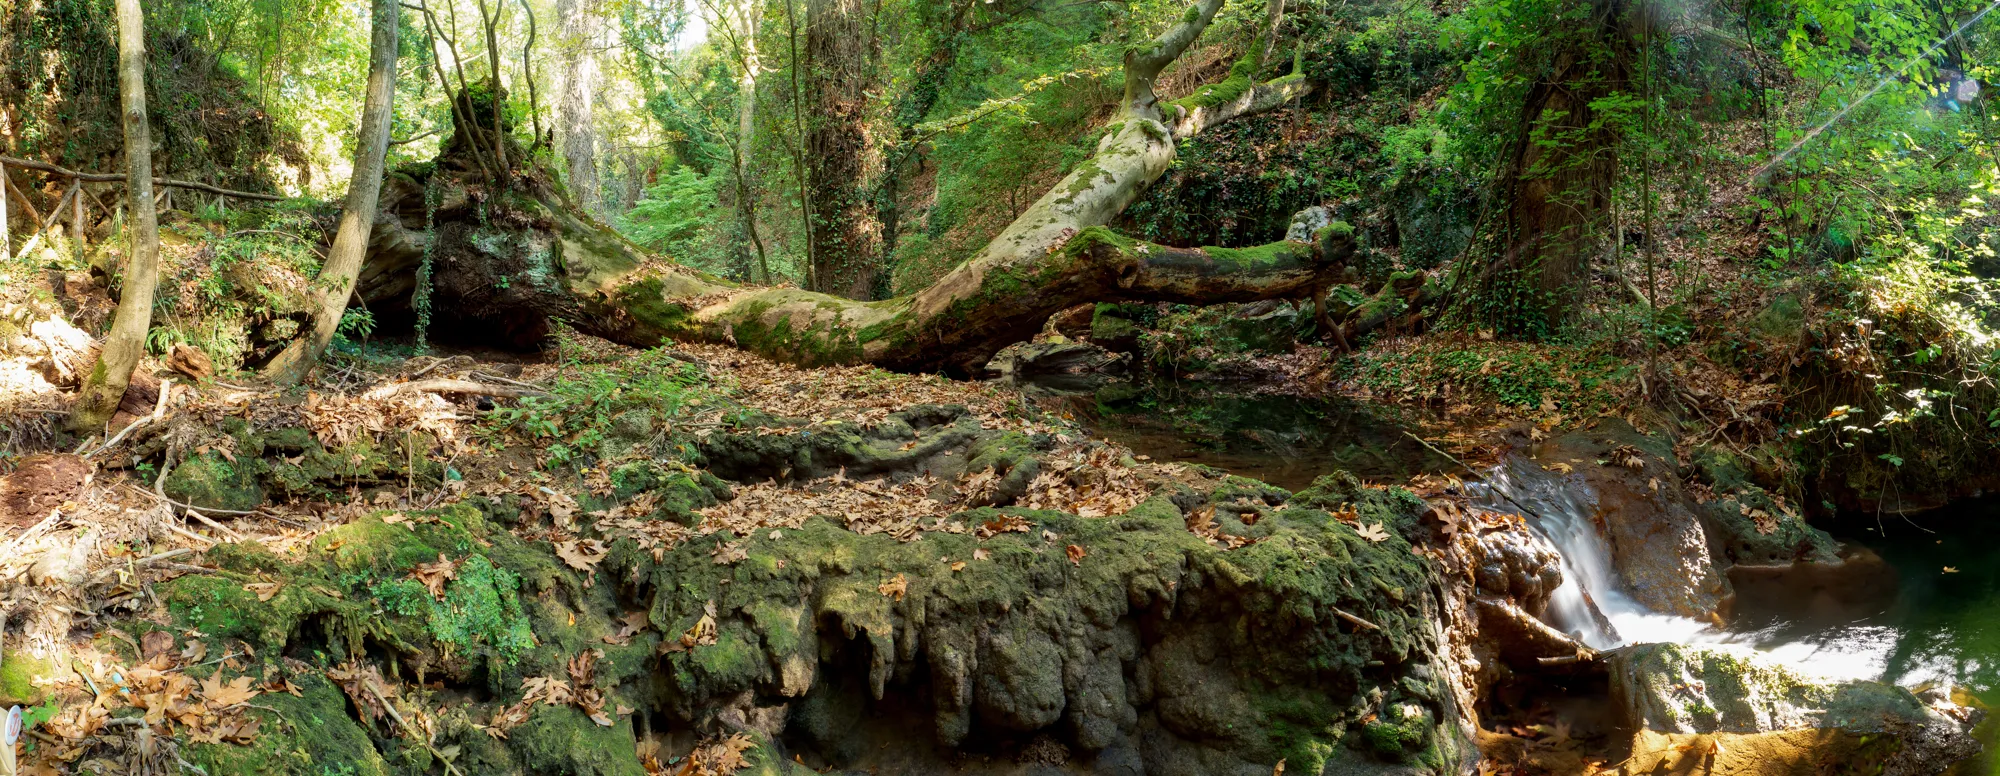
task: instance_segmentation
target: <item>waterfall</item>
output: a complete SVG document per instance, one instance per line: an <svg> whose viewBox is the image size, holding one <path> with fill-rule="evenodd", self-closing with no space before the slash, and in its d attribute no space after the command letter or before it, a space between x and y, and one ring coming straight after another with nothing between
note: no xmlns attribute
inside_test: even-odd
<svg viewBox="0 0 2000 776"><path fill-rule="evenodd" d="M1615 571L1610 549L1594 519L1593 497L1584 486L1546 471L1525 458L1515 457L1489 471L1485 480L1467 484L1476 506L1493 511L1523 516L1531 528L1550 542L1560 554L1563 580L1553 595L1545 618L1553 626L1595 649L1609 649L1630 644L1665 642L1757 650L1804 673L1835 679L1882 679L1895 644L1894 633L1885 628L1856 625L1806 634L1775 627L1763 631L1733 632L1695 619L1652 611L1627 594Z"/></svg>
<svg viewBox="0 0 2000 776"><path fill-rule="evenodd" d="M1552 624L1593 648L1608 649L1626 644L1659 642L1698 643L1721 641L1724 634L1705 623L1690 618L1654 612L1635 601L1617 580L1609 548L1591 517L1593 512L1585 492L1549 475L1527 459L1515 458L1491 471L1487 480L1472 485L1476 505L1493 511L1523 515L1532 528L1552 543L1561 555L1563 581L1551 598L1548 616Z"/></svg>

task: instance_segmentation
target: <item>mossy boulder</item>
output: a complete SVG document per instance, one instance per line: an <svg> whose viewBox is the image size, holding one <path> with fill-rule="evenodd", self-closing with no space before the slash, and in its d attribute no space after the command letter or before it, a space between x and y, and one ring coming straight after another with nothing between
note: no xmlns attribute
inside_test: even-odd
<svg viewBox="0 0 2000 776"><path fill-rule="evenodd" d="M1668 644L1645 644L1618 651L1609 661L1613 699L1634 729L1672 734L1755 733L1810 729L1893 739L1895 744L1878 750L1884 760L1873 764L1879 773L1936 773L1979 752L1982 746L1969 734L1978 714L1941 697L1922 698L1906 689L1883 683L1860 681L1841 682L1813 679L1750 650Z"/></svg>
<svg viewBox="0 0 2000 776"><path fill-rule="evenodd" d="M1257 521L1258 541L1233 551L1214 546L1186 529L1187 513L1212 497L1196 490L1163 492L1124 515L1090 520L1063 513L986 507L948 518L962 526L1019 524L1027 529L981 538L964 533L926 532L918 542L855 533L820 518L788 530L696 539L657 558L626 540L614 545L600 572L655 590L649 619L667 635L714 625L713 639L667 651L657 675L660 709L700 727L722 708L781 708L797 702L795 721L835 767L863 767L864 752L842 750L837 719L912 703L903 694L924 689L930 737L946 747L999 736L1059 731L1087 752L1138 747L1162 771L1270 767L1280 759L1307 773L1334 759L1440 768L1457 758L1454 701L1433 676L1438 647L1430 567L1400 536L1372 542L1326 511L1244 481L1221 497L1259 499L1271 512ZM1357 488L1338 496L1387 526L1414 526L1423 501L1400 489ZM1376 747L1363 719L1399 713L1395 747ZM715 562L715 544L733 541L747 556L731 565ZM1168 748L1136 746L1142 735L1182 742ZM1333 613L1338 609L1375 625L1364 629Z"/></svg>
<svg viewBox="0 0 2000 776"><path fill-rule="evenodd" d="M300 693L263 693L246 713L260 719L259 733L248 746L228 744L193 744L186 749L188 760L212 774L271 774L275 776L325 776L333 773L355 776L390 776L394 771L376 748L368 731L348 712L348 700L341 690L317 673L298 673L289 679Z"/></svg>
<svg viewBox="0 0 2000 776"><path fill-rule="evenodd" d="M207 451L188 458L172 469L163 484L163 492L170 498L197 507L239 511L253 510L262 505L267 495L259 477L267 468L261 460L250 456L226 456L218 451Z"/></svg>

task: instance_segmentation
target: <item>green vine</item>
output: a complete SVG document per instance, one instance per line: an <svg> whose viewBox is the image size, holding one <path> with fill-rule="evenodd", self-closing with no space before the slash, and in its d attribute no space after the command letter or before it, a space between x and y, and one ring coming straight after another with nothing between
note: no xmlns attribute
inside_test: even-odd
<svg viewBox="0 0 2000 776"><path fill-rule="evenodd" d="M416 345L419 350L427 349L427 332L432 312L431 302L433 263L437 242L435 216L440 196L438 176L434 175L426 182L425 193L426 220L425 231L427 239L417 271L412 300L412 306L416 316L415 329Z"/></svg>

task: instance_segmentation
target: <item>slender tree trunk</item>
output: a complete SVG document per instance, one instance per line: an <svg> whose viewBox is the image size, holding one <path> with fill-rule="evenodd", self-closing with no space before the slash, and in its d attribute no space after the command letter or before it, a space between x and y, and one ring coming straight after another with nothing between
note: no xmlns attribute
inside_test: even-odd
<svg viewBox="0 0 2000 776"><path fill-rule="evenodd" d="M876 216L881 228L881 259L885 268L893 255L900 238L901 225L900 186L912 163L921 161L917 128L935 106L942 92L943 83L955 67L967 16L974 3L966 2L955 8L932 52L917 68L909 88L904 91L894 116L896 136L886 156L875 198Z"/></svg>
<svg viewBox="0 0 2000 776"><path fill-rule="evenodd" d="M366 254L376 212L393 115L393 97L398 48L398 0L373 0L370 66L350 185L332 246L313 287L317 297L310 333L288 345L265 369L266 376L280 383L295 383L304 378L331 341L342 318Z"/></svg>
<svg viewBox="0 0 2000 776"><path fill-rule="evenodd" d="M486 39L490 74L490 96L494 133L494 157L497 162L499 176L495 183L504 188L511 177L506 150L506 127L503 120L502 77L500 52L497 40L497 28L503 7L495 0L495 7L489 16L487 0L477 0Z"/></svg>
<svg viewBox="0 0 2000 776"><path fill-rule="evenodd" d="M875 86L875 43L866 31L867 13L863 0L809 0L807 39L808 60L807 103L813 114L805 150L815 196L808 214L813 224L813 290L855 299L870 299L875 284L880 255L881 231L864 190L870 169L877 165L867 120L869 93Z"/></svg>
<svg viewBox="0 0 2000 776"><path fill-rule="evenodd" d="M116 0L120 89L128 184L127 192L132 218L129 226L131 238L119 304L95 366L83 387L69 421L70 430L80 433L94 433L114 415L144 350L158 278L158 234L152 180L151 145L145 91L146 50L140 0Z"/></svg>
<svg viewBox="0 0 2000 776"><path fill-rule="evenodd" d="M598 67L594 51L598 35L598 0L558 0L557 11L561 27L559 42L564 58L563 91L558 103L558 125L570 192L592 216L602 219L604 215L602 186L596 163L596 138L594 130L594 101L598 80Z"/></svg>
<svg viewBox="0 0 2000 776"><path fill-rule="evenodd" d="M519 0L528 28L528 33L523 45L523 74L530 100L529 112L533 134L530 144L531 150L543 143L545 139L540 122L540 110L533 64L533 50L537 36L537 22L532 9L527 0Z"/></svg>
<svg viewBox="0 0 2000 776"><path fill-rule="evenodd" d="M771 284L772 279L767 252L760 233L757 218L754 173L750 158L755 141L758 92L758 80L761 74L761 61L757 48L757 33L760 14L757 0L740 0L737 5L739 32L738 38L741 42L742 72L738 80L738 121L736 141L732 153L736 182L739 217L744 234L749 238L757 255L760 283Z"/></svg>

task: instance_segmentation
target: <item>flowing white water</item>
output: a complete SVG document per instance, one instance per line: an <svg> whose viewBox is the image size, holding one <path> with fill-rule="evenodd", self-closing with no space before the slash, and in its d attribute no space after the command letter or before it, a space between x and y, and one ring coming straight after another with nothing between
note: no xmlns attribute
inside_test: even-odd
<svg viewBox="0 0 2000 776"><path fill-rule="evenodd" d="M1593 648L1608 649L1628 644L1663 642L1756 650L1803 673L1830 679L1882 679L1898 637L1890 628L1856 625L1802 637L1773 630L1734 633L1695 619L1652 611L1632 598L1617 577L1609 548L1593 521L1590 494L1578 491L1581 486L1546 472L1525 459L1515 458L1489 472L1486 481L1470 484L1476 504L1493 511L1523 515L1533 529L1551 542L1561 555L1563 581L1551 599L1548 616L1552 624Z"/></svg>

